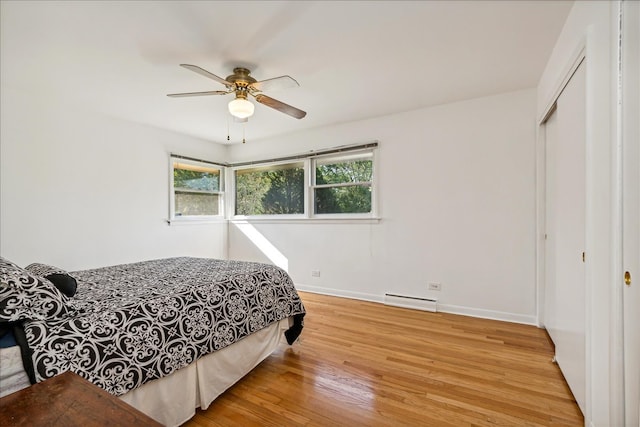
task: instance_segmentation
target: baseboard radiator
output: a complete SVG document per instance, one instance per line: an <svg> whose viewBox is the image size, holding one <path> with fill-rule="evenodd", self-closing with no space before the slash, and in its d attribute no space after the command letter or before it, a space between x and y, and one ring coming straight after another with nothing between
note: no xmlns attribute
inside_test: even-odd
<svg viewBox="0 0 640 427"><path fill-rule="evenodd" d="M432 299L416 297L395 294L385 293L384 302L387 305L420 310L432 312L437 312L437 299Z"/></svg>

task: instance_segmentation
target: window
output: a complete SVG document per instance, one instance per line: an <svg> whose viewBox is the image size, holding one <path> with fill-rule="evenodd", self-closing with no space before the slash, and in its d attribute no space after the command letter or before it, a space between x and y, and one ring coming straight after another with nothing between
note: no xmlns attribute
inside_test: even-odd
<svg viewBox="0 0 640 427"><path fill-rule="evenodd" d="M372 151L368 153L317 159L313 160L314 170L312 191L314 214L360 214L372 212L372 191L373 157Z"/></svg>
<svg viewBox="0 0 640 427"><path fill-rule="evenodd" d="M293 215L301 218L348 219L375 219L376 209L376 188L374 184L374 153L378 142L356 146L345 146L312 153L262 161L231 165L233 173L232 179L235 186L235 216L279 216L283 218Z"/></svg>
<svg viewBox="0 0 640 427"><path fill-rule="evenodd" d="M175 156L171 156L171 219L185 218L200 219L223 215L222 203L223 199L222 177L223 168L214 164Z"/></svg>
<svg viewBox="0 0 640 427"><path fill-rule="evenodd" d="M248 216L263 215L304 214L305 199L304 194L304 162L289 163L239 169L235 170L236 207L235 214Z"/></svg>

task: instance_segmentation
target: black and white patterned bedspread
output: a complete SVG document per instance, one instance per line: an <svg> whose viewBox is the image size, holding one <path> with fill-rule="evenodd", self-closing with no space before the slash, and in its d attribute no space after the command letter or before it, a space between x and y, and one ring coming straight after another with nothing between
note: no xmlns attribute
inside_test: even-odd
<svg viewBox="0 0 640 427"><path fill-rule="evenodd" d="M75 372L114 395L120 395L150 380L168 375L206 354L223 348L248 335L282 319L295 315L300 322L305 310L288 274L280 268L267 264L182 257L142 262L70 273L78 282L78 291L70 303L72 314L61 319L25 322L24 329L34 365L36 380L40 381L68 370Z"/></svg>

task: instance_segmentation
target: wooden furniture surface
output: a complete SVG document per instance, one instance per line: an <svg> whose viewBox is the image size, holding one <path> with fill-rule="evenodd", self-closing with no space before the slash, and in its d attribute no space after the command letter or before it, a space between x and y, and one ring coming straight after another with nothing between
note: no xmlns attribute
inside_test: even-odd
<svg viewBox="0 0 640 427"><path fill-rule="evenodd" d="M307 310L304 328L298 342L291 347L280 348L211 404L207 410L200 410L182 427L255 426L315 426L322 427L341 426L422 426L435 427L486 426L584 426L583 417L557 365L552 362L554 348L545 330L532 326L444 313L433 313L387 306L382 304L299 292Z"/></svg>
<svg viewBox="0 0 640 427"><path fill-rule="evenodd" d="M95 385L76 374L71 372L66 372L4 397L0 399L0 426L80 426L84 427L99 426L161 426L156 421Z"/></svg>

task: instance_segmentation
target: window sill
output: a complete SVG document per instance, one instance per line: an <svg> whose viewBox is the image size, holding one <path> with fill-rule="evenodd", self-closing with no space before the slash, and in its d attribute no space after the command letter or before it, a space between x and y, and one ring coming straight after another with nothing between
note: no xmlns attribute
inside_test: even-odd
<svg viewBox="0 0 640 427"><path fill-rule="evenodd" d="M223 217L216 217L214 218L177 218L165 220L169 226L180 225L198 225L215 224L219 224L227 222Z"/></svg>
<svg viewBox="0 0 640 427"><path fill-rule="evenodd" d="M260 217L235 217L229 220L230 223L254 223L303 224L310 224L314 223L321 224L351 224L355 223L370 224L376 224L382 221L382 218L378 217L342 217L333 216L329 217L310 217L312 218L302 217L274 218Z"/></svg>
<svg viewBox="0 0 640 427"><path fill-rule="evenodd" d="M339 217L333 216L331 217L314 217L310 218L304 217L287 217L283 218L259 217L235 217L228 220L223 218L195 219L196 218L189 219L185 218L169 220L165 222L170 226L197 225L223 224L228 222L234 224L250 223L275 224L352 224L356 223L365 224L377 224L383 220L379 217Z"/></svg>

